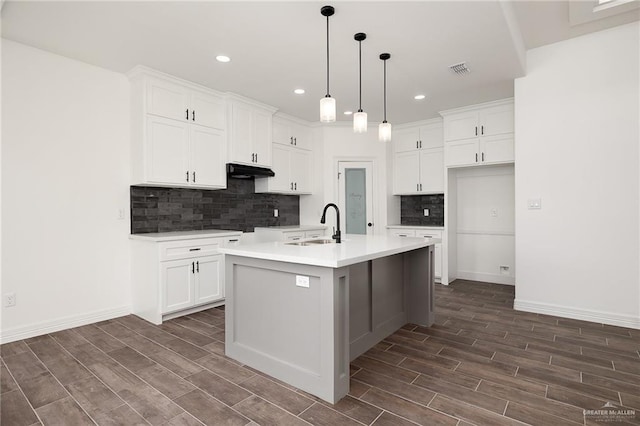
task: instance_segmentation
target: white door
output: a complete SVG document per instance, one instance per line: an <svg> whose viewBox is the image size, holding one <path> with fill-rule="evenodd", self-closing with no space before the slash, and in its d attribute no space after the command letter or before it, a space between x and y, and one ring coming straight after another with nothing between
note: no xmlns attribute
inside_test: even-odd
<svg viewBox="0 0 640 426"><path fill-rule="evenodd" d="M444 193L444 150L441 148L436 148L434 149L427 149L420 151L420 191L426 193Z"/></svg>
<svg viewBox="0 0 640 426"><path fill-rule="evenodd" d="M226 171L225 167L226 149L226 142L225 133L219 130L198 126L192 126L190 138L191 148L191 183L196 186L222 188L226 188Z"/></svg>
<svg viewBox="0 0 640 426"><path fill-rule="evenodd" d="M210 95L198 92L194 92L190 101L191 112L190 121L193 123L221 130L226 129L226 104L224 100Z"/></svg>
<svg viewBox="0 0 640 426"><path fill-rule="evenodd" d="M480 160L478 152L479 140L477 139L470 139L459 141L445 143L445 165L449 167L452 166L462 166L479 164Z"/></svg>
<svg viewBox="0 0 640 426"><path fill-rule="evenodd" d="M272 128L272 118L270 113L259 110L253 112L253 148L252 152L255 153L255 166L271 167Z"/></svg>
<svg viewBox="0 0 640 426"><path fill-rule="evenodd" d="M374 201L373 198L373 163L365 161L361 162L351 161L341 161L338 163L339 173L339 205L341 213L341 225L342 234L355 234L372 235L374 223L373 210Z"/></svg>
<svg viewBox="0 0 640 426"><path fill-rule="evenodd" d="M186 184L192 182L189 167L189 151L188 147L189 127L186 123L149 115L147 122L147 148L146 156L147 162L146 181L155 183L178 184Z"/></svg>
<svg viewBox="0 0 640 426"><path fill-rule="evenodd" d="M161 285L163 289L163 307L162 312L167 313L184 309L193 306L194 298L195 261L191 259L183 259L181 260L167 261L161 263Z"/></svg>
<svg viewBox="0 0 640 426"><path fill-rule="evenodd" d="M192 119L188 106L188 91L183 87L163 81L157 80L150 80L148 84L147 109L148 113L155 115L185 122Z"/></svg>
<svg viewBox="0 0 640 426"><path fill-rule="evenodd" d="M514 138L512 134L504 134L506 135L501 135L482 138L480 142L481 161L485 163L514 162Z"/></svg>
<svg viewBox="0 0 640 426"><path fill-rule="evenodd" d="M294 192L299 193L310 193L311 191L310 173L311 165L311 157L310 152L297 149L291 149L290 163L291 179L294 184Z"/></svg>
<svg viewBox="0 0 640 426"><path fill-rule="evenodd" d="M202 257L196 259L196 267L195 304L201 304L213 302L224 298L222 280L223 272L223 255L210 256Z"/></svg>
<svg viewBox="0 0 640 426"><path fill-rule="evenodd" d="M419 157L421 151L417 150L395 154L394 169L394 194L409 194L419 192L419 185L420 181L419 170L420 172Z"/></svg>
<svg viewBox="0 0 640 426"><path fill-rule="evenodd" d="M276 192L293 192L293 180L291 179L290 162L290 148L286 146L274 144L272 148L273 162L272 169L275 173L275 177L269 177L269 190Z"/></svg>
<svg viewBox="0 0 640 426"><path fill-rule="evenodd" d="M250 107L240 104L232 104L232 129L230 151L231 162L235 162L249 164L253 164L255 159L252 145L253 133L253 112Z"/></svg>

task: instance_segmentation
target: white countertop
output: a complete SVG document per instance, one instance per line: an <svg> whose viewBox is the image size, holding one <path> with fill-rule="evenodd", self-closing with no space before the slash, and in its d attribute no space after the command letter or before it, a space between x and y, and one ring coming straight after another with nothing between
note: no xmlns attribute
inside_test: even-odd
<svg viewBox="0 0 640 426"><path fill-rule="evenodd" d="M387 225L386 229L427 229L440 230L444 230L444 226L432 226L410 225Z"/></svg>
<svg viewBox="0 0 640 426"><path fill-rule="evenodd" d="M194 231L177 231L171 232L153 233L131 234L129 237L130 239L155 242L183 240L207 238L219 237L238 236L242 235L242 231L224 230L196 230Z"/></svg>
<svg viewBox="0 0 640 426"><path fill-rule="evenodd" d="M327 229L327 226L319 224L321 225L295 225L283 226L261 227L255 227L255 231L268 231L289 232L301 232L319 230L323 230Z"/></svg>
<svg viewBox="0 0 640 426"><path fill-rule="evenodd" d="M286 244L286 242L275 242L261 243L219 248L220 252L230 255L316 266L337 268L426 247L436 243L422 238L406 238L391 236L368 236L347 234L343 236L341 245L335 243L304 246Z"/></svg>

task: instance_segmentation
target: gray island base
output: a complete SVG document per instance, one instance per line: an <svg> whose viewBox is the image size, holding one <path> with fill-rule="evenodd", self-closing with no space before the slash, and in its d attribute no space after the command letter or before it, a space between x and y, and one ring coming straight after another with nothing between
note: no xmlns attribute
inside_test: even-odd
<svg viewBox="0 0 640 426"><path fill-rule="evenodd" d="M227 356L331 403L336 403L349 392L349 363L408 322L426 326L432 325L434 319L433 298L433 244L420 239L381 237L348 236L344 244L327 244L323 247L289 247L282 243L257 244L244 251L242 246L226 249L226 327L225 350Z"/></svg>

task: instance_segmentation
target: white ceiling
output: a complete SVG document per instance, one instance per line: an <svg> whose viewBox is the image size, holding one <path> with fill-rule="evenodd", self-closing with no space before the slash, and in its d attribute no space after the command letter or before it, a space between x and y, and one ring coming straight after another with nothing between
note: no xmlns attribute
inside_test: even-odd
<svg viewBox="0 0 640 426"><path fill-rule="evenodd" d="M337 101L339 119L349 120L341 111L358 109L358 46L352 35L364 31L368 38L362 42L363 60L363 109L369 113L370 122L382 121L382 61L377 57L384 52L392 53L387 63L388 121L397 124L435 117L439 110L513 96L513 78L524 75L523 55L525 46L530 48L571 37L567 2L443 1L335 2L300 1L278 2L183 2L101 2L7 1L2 8L2 37L122 73L140 64L222 91L234 92L274 106L286 113L311 121L318 121L319 99L325 95L325 36L326 20L320 13L321 6L329 3L337 9L331 20L331 94ZM465 60L472 72L463 76L454 75L448 66ZM225 65L214 60L217 54L229 55L233 60ZM423 102L412 99L419 92L428 96ZM305 88L306 95L294 95L294 88Z"/></svg>

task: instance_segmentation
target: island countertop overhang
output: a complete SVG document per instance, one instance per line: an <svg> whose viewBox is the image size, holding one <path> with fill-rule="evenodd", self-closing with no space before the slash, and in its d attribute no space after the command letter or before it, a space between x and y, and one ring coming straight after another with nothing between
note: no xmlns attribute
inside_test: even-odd
<svg viewBox="0 0 640 426"><path fill-rule="evenodd" d="M338 268L383 257L389 256L423 248L433 245L440 241L434 240L426 240L422 238L406 238L391 236L370 236L346 234L343 239L343 243L338 244L334 243L303 246L288 244L284 242L276 242L262 243L225 247L221 247L219 251L225 254L260 259L323 267Z"/></svg>

